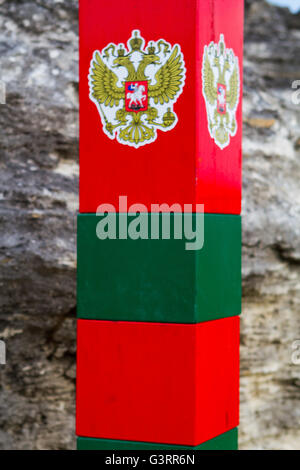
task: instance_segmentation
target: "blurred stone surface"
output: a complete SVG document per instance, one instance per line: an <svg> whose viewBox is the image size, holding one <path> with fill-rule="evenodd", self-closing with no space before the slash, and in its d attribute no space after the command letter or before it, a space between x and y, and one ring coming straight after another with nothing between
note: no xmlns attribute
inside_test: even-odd
<svg viewBox="0 0 300 470"><path fill-rule="evenodd" d="M75 318L76 300L76 214L78 203L78 44L77 0L1 0L0 5L0 79L6 83L6 105L1 105L0 122L1 130L0 153L0 338L7 342L7 365L0 368L0 448L37 449L63 449L74 448L76 322Z"/></svg>
<svg viewBox="0 0 300 470"><path fill-rule="evenodd" d="M7 85L6 105L0 105L1 138L0 143L0 336L7 343L7 364L0 366L0 449L71 449L75 447L74 428L76 305L76 213L78 205L78 48L77 0L0 0L0 77ZM292 102L292 82L300 79L300 17L264 2L247 0L245 32L244 155L244 203L243 286L244 290L241 347L241 410L240 447L251 449L300 449L300 365L292 365L292 343L300 338L300 200L299 180L300 170L300 105Z"/></svg>

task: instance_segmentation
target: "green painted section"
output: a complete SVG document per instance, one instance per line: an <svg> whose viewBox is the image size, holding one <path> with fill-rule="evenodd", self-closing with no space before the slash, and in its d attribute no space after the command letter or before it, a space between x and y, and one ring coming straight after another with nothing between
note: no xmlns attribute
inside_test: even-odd
<svg viewBox="0 0 300 470"><path fill-rule="evenodd" d="M241 311L241 217L233 215L222 215L204 214L204 247L197 251L186 251L186 239L174 239L171 229L171 239L148 239L128 240L113 239L100 240L96 235L97 224L104 218L91 214L79 214L78 219L78 301L77 306L79 318L127 321L189 323L195 323L239 315ZM117 232L122 214L117 214L116 218ZM174 228L174 215L171 214L170 226ZM128 216L129 223L136 217ZM148 229L150 234L151 226L149 213L149 225Z"/></svg>
<svg viewBox="0 0 300 470"><path fill-rule="evenodd" d="M236 428L196 447L150 443L126 441L113 440L86 438L79 437L77 440L77 449L80 450L238 450L238 429Z"/></svg>

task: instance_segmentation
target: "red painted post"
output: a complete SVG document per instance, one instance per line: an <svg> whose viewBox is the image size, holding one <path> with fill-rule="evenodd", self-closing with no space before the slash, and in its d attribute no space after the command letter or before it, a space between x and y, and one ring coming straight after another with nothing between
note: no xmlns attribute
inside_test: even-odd
<svg viewBox="0 0 300 470"><path fill-rule="evenodd" d="M150 212L152 203L205 204L205 212L239 214L241 206L241 103L243 28L243 0L184 0L173 2L166 0L123 1L109 2L98 0L81 0L80 5L80 213L95 213L99 204L110 203L118 207L120 194L128 196L128 206L137 202L145 204ZM149 107L158 112L156 122L161 123L169 107L178 124L174 126L154 126L154 137L148 140L139 140L136 145L120 136L121 125L109 133L110 125L117 125L122 114L116 115L116 100L113 107L107 106L109 93L120 98L119 109L124 109L125 90L124 85L111 89L115 79L99 73L99 81L108 79L108 91L97 94L98 79L94 87L89 87L87 76L96 63L95 51L99 51L100 60L104 65L112 63L110 70L125 80L128 70L121 54L127 55L132 51L130 43L137 33L137 41L142 41L142 50L146 64L152 57L148 50L155 45L161 49L158 61L164 63L170 54L164 55L164 47L172 51L178 45L177 59L181 64L179 76L174 76L175 104L172 98L161 111L155 101L155 90L149 96ZM231 98L228 108L230 123L222 119L223 127L214 125L214 112L217 108L217 83L224 81ZM214 55L221 56L219 49L225 48L230 69L223 78L214 62ZM155 64L146 68L146 76L153 68L153 83L160 66ZM162 78L161 94L164 101L164 87L170 78L166 72L166 78ZM210 88L211 72L215 76L211 93L202 93ZM237 63L239 78L233 73ZM210 66L205 63L206 52L209 58ZM98 97L105 103L94 104ZM223 131L225 140L222 144L220 135ZM202 75L207 77L205 84ZM90 81L94 82L92 72ZM231 92L230 78L233 82Z"/></svg>
<svg viewBox="0 0 300 470"><path fill-rule="evenodd" d="M78 240L78 300L77 432L80 448L118 449L163 448L233 449L237 447L239 358L240 270L241 247L240 242L241 180L243 0L157 0L105 2L101 0L80 0L80 206ZM199 213L203 204L205 230L204 251L186 251L178 236L152 238L152 227L141 218L138 231L127 217L120 236L124 213L147 212L150 220L154 213ZM118 215L103 229L96 216L99 205ZM236 243L221 242L225 231L227 239Z"/></svg>
<svg viewBox="0 0 300 470"><path fill-rule="evenodd" d="M78 411L78 435L90 437L196 446L238 426L238 380L239 346L238 341L239 317L193 325L125 322L106 322L78 320L78 369L81 376L77 388Z"/></svg>

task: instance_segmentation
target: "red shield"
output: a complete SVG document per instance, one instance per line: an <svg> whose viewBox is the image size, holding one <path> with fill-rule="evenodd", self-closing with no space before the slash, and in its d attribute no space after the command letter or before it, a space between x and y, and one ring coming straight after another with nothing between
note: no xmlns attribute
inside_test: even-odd
<svg viewBox="0 0 300 470"><path fill-rule="evenodd" d="M148 108L148 81L131 81L125 83L125 108L127 112L135 112L146 111Z"/></svg>
<svg viewBox="0 0 300 470"><path fill-rule="evenodd" d="M222 114L226 114L226 86L222 84L218 84L217 87L217 109L218 113Z"/></svg>

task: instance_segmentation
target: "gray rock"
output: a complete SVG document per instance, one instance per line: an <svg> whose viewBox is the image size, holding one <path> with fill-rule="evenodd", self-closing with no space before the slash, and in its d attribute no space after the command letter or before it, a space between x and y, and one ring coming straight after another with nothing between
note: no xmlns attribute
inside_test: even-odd
<svg viewBox="0 0 300 470"><path fill-rule="evenodd" d="M300 194L299 189L300 161L299 145L300 133L300 104L292 104L292 82L300 78L300 43L299 39L300 15L291 15L287 9L276 8L261 1L248 2L245 27L244 108L244 128L243 151L244 156L243 221L243 303L241 350L241 411L240 448L255 449L299 449L300 385L300 365L292 364L293 342L300 338L300 318L299 314L300 296Z"/></svg>
<svg viewBox="0 0 300 470"><path fill-rule="evenodd" d="M78 202L78 68L77 1L54 2L50 0L32 1L0 1L0 50L1 64L0 77L6 84L7 93L6 104L1 106L0 121L1 132L0 151L0 270L0 338L7 342L7 365L0 367L0 443L3 448L34 449L66 449L75 447L74 415L76 322L75 318L76 296L76 216Z"/></svg>

